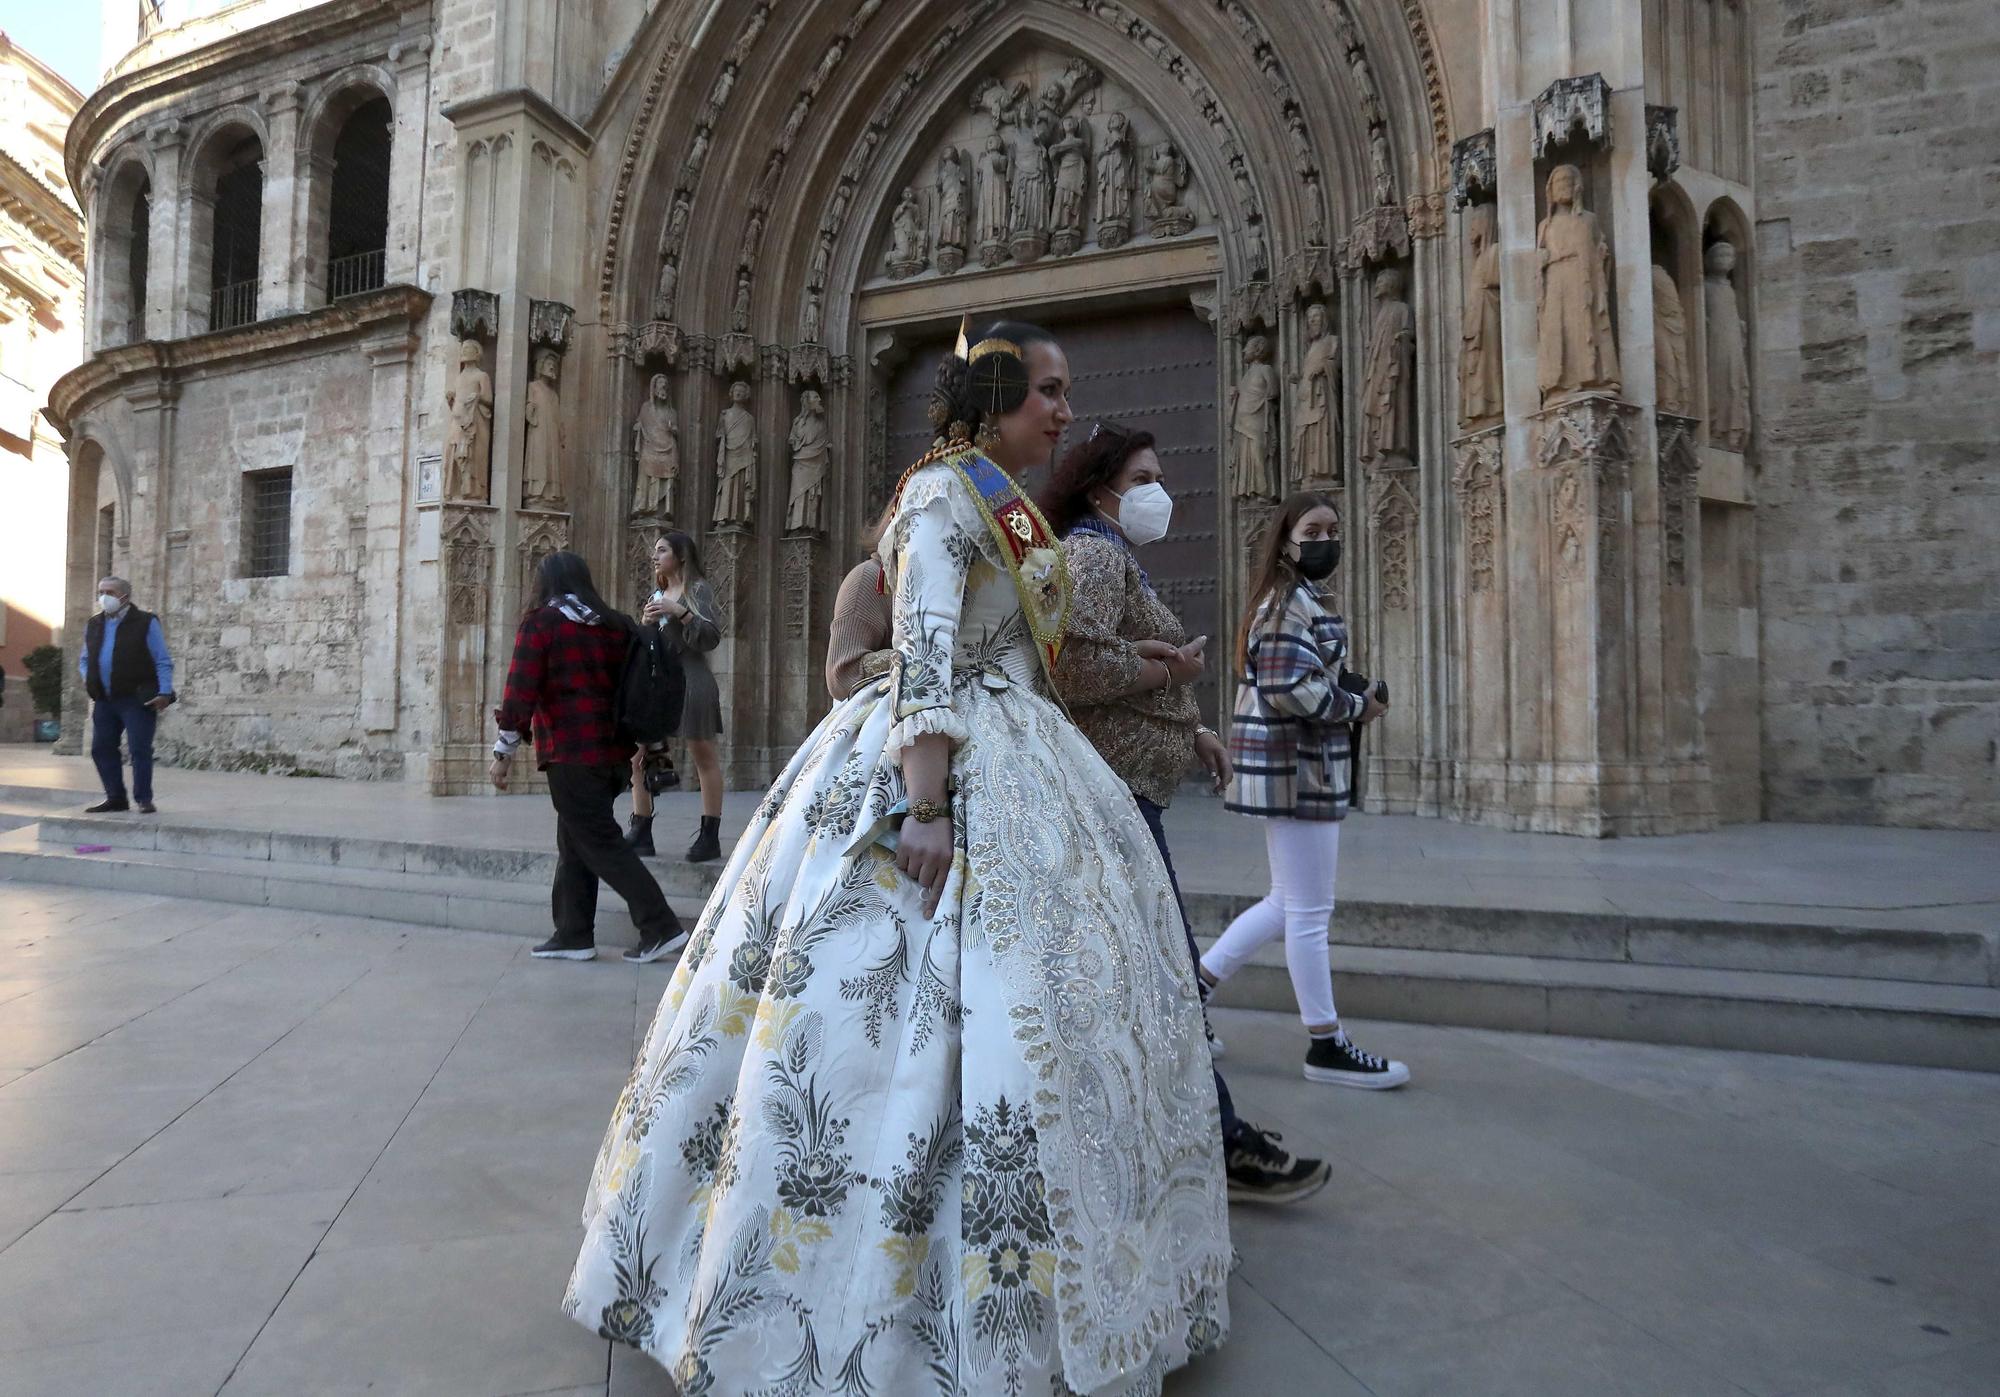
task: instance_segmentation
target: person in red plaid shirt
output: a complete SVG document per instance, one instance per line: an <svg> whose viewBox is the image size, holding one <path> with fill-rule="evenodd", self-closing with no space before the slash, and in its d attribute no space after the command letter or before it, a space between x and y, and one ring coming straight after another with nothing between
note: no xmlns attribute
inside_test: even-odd
<svg viewBox="0 0 2000 1397"><path fill-rule="evenodd" d="M517 746L531 739L557 816L557 865L552 889L553 937L531 951L538 958L589 960L595 958L594 923L599 881L607 882L627 902L641 941L623 954L626 961L653 962L683 947L689 936L637 853L628 847L613 813L613 802L626 786L635 745L618 735L615 701L635 629L629 619L611 610L596 592L585 560L571 551L558 551L545 556L538 567L530 602L519 625L503 701L495 715L499 730L489 774L495 788L505 791Z"/></svg>

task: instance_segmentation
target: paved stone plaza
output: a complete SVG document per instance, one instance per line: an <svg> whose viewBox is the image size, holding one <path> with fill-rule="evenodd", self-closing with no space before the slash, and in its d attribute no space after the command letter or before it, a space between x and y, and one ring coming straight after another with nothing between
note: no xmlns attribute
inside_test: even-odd
<svg viewBox="0 0 2000 1397"><path fill-rule="evenodd" d="M10 884L0 896L0 1394L46 1397L164 1394L654 1394L669 1390L656 1368L575 1328L556 1309L579 1233L576 1211L599 1135L667 968L535 963L524 939L146 896ZM1170 1385L1172 1394L1807 1394L1891 1397L1991 1394L2000 1364L2000 1092L1988 1075L1388 1024L1358 1025L1363 1043L1412 1063L1414 1087L1382 1096L1329 1092L1297 1078L1295 1024L1275 1013L1222 1012L1226 1065L1245 1114L1337 1164L1336 1185L1297 1208L1232 1213L1240 1253L1232 1343Z"/></svg>

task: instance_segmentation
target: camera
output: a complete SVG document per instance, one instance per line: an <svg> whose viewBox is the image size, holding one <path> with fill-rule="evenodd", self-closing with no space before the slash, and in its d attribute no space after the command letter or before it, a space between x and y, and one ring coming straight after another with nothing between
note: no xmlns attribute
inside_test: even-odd
<svg viewBox="0 0 2000 1397"><path fill-rule="evenodd" d="M681 785L681 778L665 748L665 746L647 750L644 767L644 776L646 787L649 793L656 796Z"/></svg>
<svg viewBox="0 0 2000 1397"><path fill-rule="evenodd" d="M1389 698L1389 692L1385 681L1377 680L1372 681L1364 676L1344 670L1338 675L1337 683L1342 690L1352 693L1373 696L1377 702L1387 705Z"/></svg>

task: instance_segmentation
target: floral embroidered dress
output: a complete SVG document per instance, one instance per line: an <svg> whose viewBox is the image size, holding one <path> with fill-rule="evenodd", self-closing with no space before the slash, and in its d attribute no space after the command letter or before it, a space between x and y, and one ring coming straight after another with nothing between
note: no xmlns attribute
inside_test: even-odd
<svg viewBox="0 0 2000 1397"><path fill-rule="evenodd" d="M1165 1373L1222 1341L1230 1251L1214 1089L1178 913L1164 869L1126 789L1050 698L999 524L949 459L910 474L882 550L895 595L893 669L836 707L790 761L744 834L684 953L609 1129L584 1204L585 1239L563 1306L582 1325L642 1349L670 1370L684 1394L839 1394L843 1396L1157 1394ZM923 917L920 890L894 868L892 812L906 796L897 758L911 739L932 732L951 739L957 855L935 917ZM1054 543L1026 557L1029 577L1061 567Z"/></svg>

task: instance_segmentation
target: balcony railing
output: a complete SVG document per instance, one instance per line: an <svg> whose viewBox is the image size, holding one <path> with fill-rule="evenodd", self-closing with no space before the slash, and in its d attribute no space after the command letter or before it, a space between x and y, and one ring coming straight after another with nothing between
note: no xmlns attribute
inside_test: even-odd
<svg viewBox="0 0 2000 1397"><path fill-rule="evenodd" d="M210 330L228 329L252 323L257 319L258 283L253 280L238 282L216 287L212 292Z"/></svg>
<svg viewBox="0 0 2000 1397"><path fill-rule="evenodd" d="M328 296L332 300L381 289L385 283L385 249L378 249L332 259L328 265Z"/></svg>

